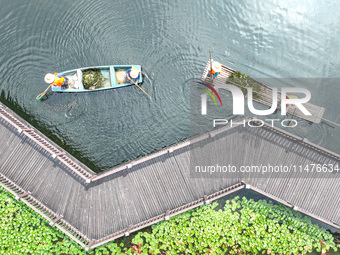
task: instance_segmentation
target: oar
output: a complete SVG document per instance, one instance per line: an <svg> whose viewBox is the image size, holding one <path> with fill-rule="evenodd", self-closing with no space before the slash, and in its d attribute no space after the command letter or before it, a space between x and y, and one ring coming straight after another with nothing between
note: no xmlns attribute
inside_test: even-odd
<svg viewBox="0 0 340 255"><path fill-rule="evenodd" d="M141 90L148 96L151 98L151 96L140 87L137 83L138 82L134 82L128 75L127 77L130 81L134 83L134 85L135 85Z"/></svg>
<svg viewBox="0 0 340 255"><path fill-rule="evenodd" d="M211 53L211 49L209 49L210 57L210 68L211 82L212 87L213 85L213 81L212 66L212 62Z"/></svg>
<svg viewBox="0 0 340 255"><path fill-rule="evenodd" d="M44 95L45 95L47 91L52 85L51 83L46 90L42 93L39 94L36 98L36 100L40 101Z"/></svg>

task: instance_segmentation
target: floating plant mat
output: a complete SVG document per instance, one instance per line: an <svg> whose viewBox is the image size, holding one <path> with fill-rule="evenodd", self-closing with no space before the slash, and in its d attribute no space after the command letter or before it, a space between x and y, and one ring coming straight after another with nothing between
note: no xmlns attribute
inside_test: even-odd
<svg viewBox="0 0 340 255"><path fill-rule="evenodd" d="M85 89L90 89L90 90L99 88L103 87L103 81L105 80L100 69L89 69L85 71L83 71L83 79L82 81Z"/></svg>

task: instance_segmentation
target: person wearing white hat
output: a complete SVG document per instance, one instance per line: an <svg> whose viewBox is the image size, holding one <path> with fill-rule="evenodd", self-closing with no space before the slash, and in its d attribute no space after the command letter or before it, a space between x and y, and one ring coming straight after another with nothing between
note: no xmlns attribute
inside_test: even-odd
<svg viewBox="0 0 340 255"><path fill-rule="evenodd" d="M140 70L136 69L138 68L133 67L129 69L128 69L126 73L127 74L127 78L130 80L131 80L135 83L139 81L141 73Z"/></svg>
<svg viewBox="0 0 340 255"><path fill-rule="evenodd" d="M56 86L60 86L60 87L66 84L67 84L67 80L64 76L64 73L57 73L57 72L53 74L51 73L46 74L44 79L46 83L52 84L52 85Z"/></svg>
<svg viewBox="0 0 340 255"><path fill-rule="evenodd" d="M222 65L218 62L212 60L212 68L211 73L215 79L218 76L222 69Z"/></svg>

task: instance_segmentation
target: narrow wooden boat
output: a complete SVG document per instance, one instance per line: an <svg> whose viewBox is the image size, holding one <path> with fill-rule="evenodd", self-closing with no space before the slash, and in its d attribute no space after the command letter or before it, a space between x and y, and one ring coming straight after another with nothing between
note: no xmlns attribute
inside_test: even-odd
<svg viewBox="0 0 340 255"><path fill-rule="evenodd" d="M133 67L141 71L141 65L112 65L110 66L102 66L88 67L71 70L63 72L65 77L67 78L67 85L59 87L60 86L52 86L52 90L56 92L84 92L95 91L118 88L133 85L133 84L126 76L126 71ZM84 85L84 81L86 73L91 70L100 71L101 77L100 86L95 85L88 88ZM142 83L142 74L137 82L138 83Z"/></svg>

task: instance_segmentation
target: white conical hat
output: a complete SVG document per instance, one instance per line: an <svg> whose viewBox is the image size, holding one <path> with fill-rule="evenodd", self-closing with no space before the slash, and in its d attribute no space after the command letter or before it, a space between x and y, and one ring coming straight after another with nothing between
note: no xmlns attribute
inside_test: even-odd
<svg viewBox="0 0 340 255"><path fill-rule="evenodd" d="M139 71L137 69L133 68L130 73L130 75L131 77L136 79L137 77L138 79Z"/></svg>
<svg viewBox="0 0 340 255"><path fill-rule="evenodd" d="M215 60L212 64L212 69L216 72L221 72L222 68L221 64L219 62L215 62Z"/></svg>
<svg viewBox="0 0 340 255"><path fill-rule="evenodd" d="M46 74L44 79L46 83L50 83L54 82L55 79L53 74L51 73L47 73L49 74Z"/></svg>

